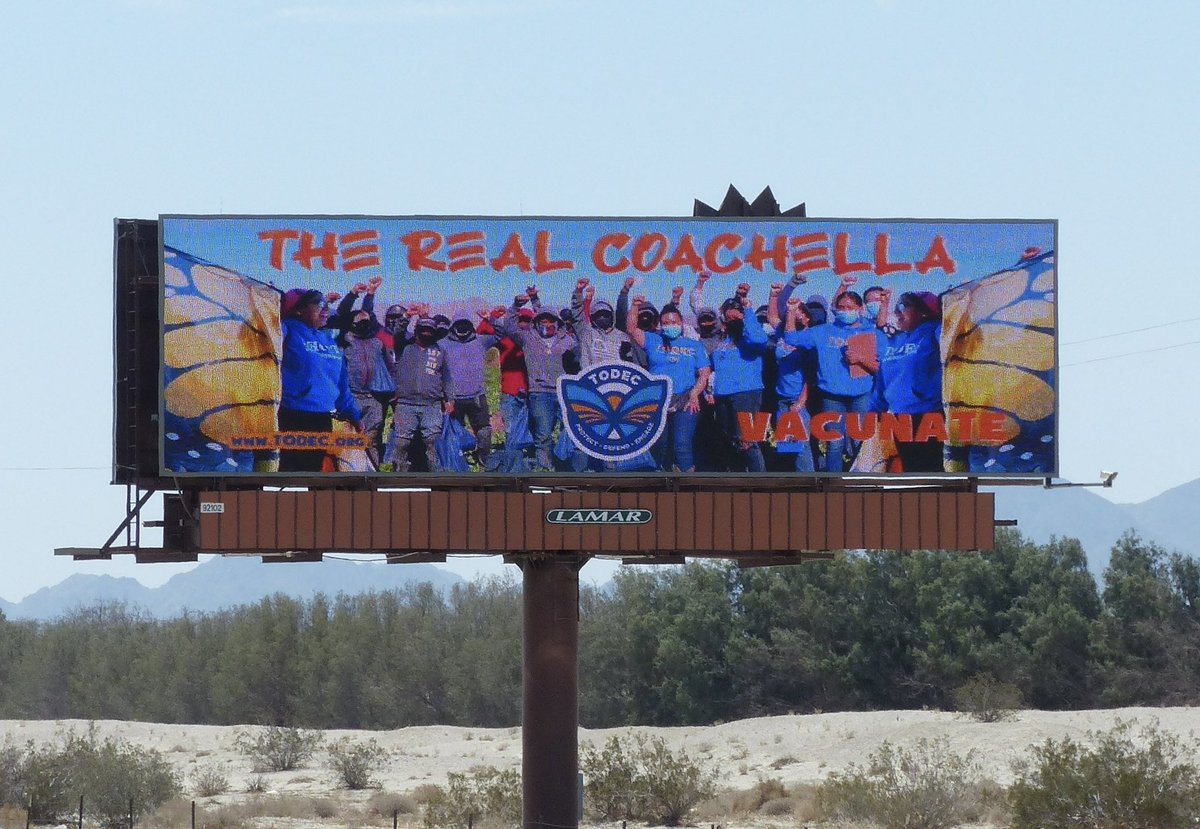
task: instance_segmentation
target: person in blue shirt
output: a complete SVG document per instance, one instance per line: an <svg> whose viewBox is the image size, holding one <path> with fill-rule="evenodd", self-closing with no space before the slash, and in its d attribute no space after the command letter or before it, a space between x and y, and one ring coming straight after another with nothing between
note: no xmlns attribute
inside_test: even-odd
<svg viewBox="0 0 1200 829"><path fill-rule="evenodd" d="M350 389L346 359L332 332L324 329L329 317L328 306L322 293L316 290L292 289L284 294L281 301L283 348L281 364L282 396L279 412L279 429L283 432L332 433L334 417L350 422L356 429L360 428L362 413ZM321 472L327 453L318 450L285 450L280 453L280 472Z"/></svg>
<svg viewBox="0 0 1200 829"><path fill-rule="evenodd" d="M840 473L855 459L860 443L846 438L844 415L848 413L864 413L870 411L871 395L878 366L877 354L885 338L872 321L863 318L864 304L860 295L853 291L845 291L835 300L833 321L801 331L785 333L784 341L787 345L815 353L817 366L816 383L819 394L818 408L821 413L831 412L841 415L840 421L829 426L840 435L828 442L824 467L826 471ZM863 335L876 339L869 349L861 346L856 338Z"/></svg>
<svg viewBox="0 0 1200 829"><path fill-rule="evenodd" d="M942 382L942 365L940 351L941 307L939 298L934 293L922 291L902 293L895 309L898 330L881 347L878 376L874 391L872 410L912 415L915 428L919 426L921 414L943 413ZM924 442L897 441L896 445L904 472L944 472L943 441L930 439ZM884 291L884 303L890 302L891 291Z"/></svg>
<svg viewBox="0 0 1200 829"><path fill-rule="evenodd" d="M717 421L724 436L732 446L735 456L731 467L741 467L732 471L765 472L765 460L757 442L743 440L737 414L744 412L753 415L761 410L763 387L763 356L769 347L769 340L752 314L748 323L745 311L752 307L747 295L748 285L739 286L738 295L725 301L721 307L724 330L712 349L711 359Z"/></svg>
<svg viewBox="0 0 1200 829"><path fill-rule="evenodd" d="M700 397L706 388L711 370L704 346L699 340L685 337L682 315L674 305L666 305L659 316L659 331L644 331L637 324L639 311L646 298L642 296L635 296L627 312L626 330L632 342L646 353L650 374L671 377L673 393L669 404L666 428L651 451L662 470L695 472L694 439L700 411Z"/></svg>
<svg viewBox="0 0 1200 829"><path fill-rule="evenodd" d="M777 327L783 327L775 346L775 353L778 369L776 384L777 403L776 408L776 427L778 431L780 417L787 412L794 412L800 419L806 434L811 434L811 422L808 410L808 376L811 372L811 354L784 341L787 334L805 330L813 324L808 308L799 297L788 297L784 320L780 321L777 300L783 289L781 284L772 285L770 308L770 322ZM802 440L798 446L788 446L787 450L795 450L794 468L798 472L812 473L815 469L812 449L809 440ZM781 455L788 453L779 448L782 444L777 444L777 450Z"/></svg>

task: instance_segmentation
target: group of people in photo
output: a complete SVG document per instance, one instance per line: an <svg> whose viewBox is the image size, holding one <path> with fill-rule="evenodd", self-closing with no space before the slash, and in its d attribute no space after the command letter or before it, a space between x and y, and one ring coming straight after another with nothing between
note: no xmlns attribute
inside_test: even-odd
<svg viewBox="0 0 1200 829"><path fill-rule="evenodd" d="M665 471L670 472L841 472L851 469L861 446L845 429L844 415L873 412L915 415L942 411L941 308L938 295L924 291L900 293L875 284L861 291L853 274L834 278L832 294L810 293L804 275L771 284L758 297L747 282L715 302L709 295L710 275L701 272L690 292L678 286L659 304L639 291L637 279L627 277L614 298L599 297L594 279L577 278L569 296L552 303L532 284L506 307L482 308L453 320L420 300L388 304L379 318L375 300L384 281L376 276L342 295L298 287L284 293L280 304L283 329L281 431L330 432L344 423L366 436L365 468L339 471L448 471L438 445L448 424L474 439L466 459L474 470L505 472ZM577 449L564 433L558 378L612 362L629 362L672 380L665 427L654 445L640 456L618 462L600 460ZM789 411L799 417L808 439L777 443L747 439L746 421L767 412L774 422ZM902 472L942 472L943 444L935 438L896 443ZM319 472L336 460L321 452L284 450L280 457L280 472ZM811 416L835 412L834 439L811 437ZM498 413L489 402L488 365L498 365Z"/></svg>

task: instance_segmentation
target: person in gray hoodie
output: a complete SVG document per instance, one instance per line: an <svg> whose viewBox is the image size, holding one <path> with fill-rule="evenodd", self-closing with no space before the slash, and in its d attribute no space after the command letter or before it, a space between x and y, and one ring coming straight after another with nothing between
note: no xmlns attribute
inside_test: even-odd
<svg viewBox="0 0 1200 829"><path fill-rule="evenodd" d="M392 432L383 462L393 462L397 472L409 472L410 464L408 450L414 436L420 432L431 472L441 471L437 459L436 442L442 431L443 415L453 412L453 404L449 395L452 379L450 364L445 351L437 342L437 328L433 318L423 317L417 321L413 339L397 343L395 407Z"/></svg>
<svg viewBox="0 0 1200 829"><path fill-rule="evenodd" d="M586 370L597 364L622 361L629 351L631 341L629 335L616 324L616 317L612 305L605 300L595 300L595 286L590 284L588 277L578 279L571 300L571 309L575 322L575 328L579 343L579 360L581 369Z"/></svg>
<svg viewBox="0 0 1200 829"><path fill-rule="evenodd" d="M551 449L554 430L561 425L562 419L558 396L558 379L565 373L564 356L576 349L577 339L561 329L561 321L557 315L548 311L540 311L535 317L529 330L523 330L516 324L520 306L514 303L503 318L497 321L496 330L503 336L508 336L521 347L524 353L528 379L528 413L530 430L534 438L536 471L550 471L552 467Z"/></svg>
<svg viewBox="0 0 1200 829"><path fill-rule="evenodd" d="M491 450L492 437L490 415L485 386L485 363L487 351L496 346L502 338L500 334L478 334L470 319L460 318L451 323L447 337L439 342L438 346L445 351L450 369L449 399L453 402L452 417L460 423L468 424L476 439L476 453L480 464L485 467Z"/></svg>

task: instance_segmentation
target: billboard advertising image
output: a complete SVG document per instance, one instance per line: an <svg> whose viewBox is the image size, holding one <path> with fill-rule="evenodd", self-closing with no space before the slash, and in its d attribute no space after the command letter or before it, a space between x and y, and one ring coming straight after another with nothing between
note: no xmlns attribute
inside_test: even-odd
<svg viewBox="0 0 1200 829"><path fill-rule="evenodd" d="M1056 223L1051 221L734 218L172 216L159 217L162 258L162 472L172 476L328 476L629 475L896 475L1047 476L1057 474Z"/></svg>

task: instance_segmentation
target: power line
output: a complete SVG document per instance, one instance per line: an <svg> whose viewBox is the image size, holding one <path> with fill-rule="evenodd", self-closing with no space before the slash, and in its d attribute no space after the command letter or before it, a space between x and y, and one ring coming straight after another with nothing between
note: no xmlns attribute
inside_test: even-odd
<svg viewBox="0 0 1200 829"><path fill-rule="evenodd" d="M1200 317L1197 317L1152 325L1140 328L1100 335L1079 340L1061 343L1062 346L1087 343L1161 328L1192 322L1200 321Z"/></svg>
<svg viewBox="0 0 1200 829"><path fill-rule="evenodd" d="M1113 360L1125 357L1158 352L1170 350L1188 346L1200 344L1200 339L1161 347L1130 352L1071 363L1062 365L1063 368Z"/></svg>

